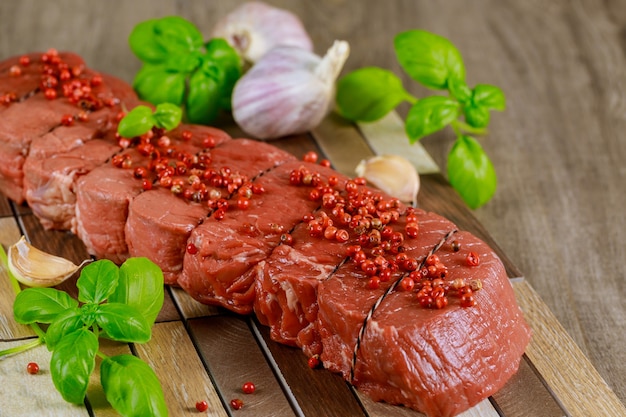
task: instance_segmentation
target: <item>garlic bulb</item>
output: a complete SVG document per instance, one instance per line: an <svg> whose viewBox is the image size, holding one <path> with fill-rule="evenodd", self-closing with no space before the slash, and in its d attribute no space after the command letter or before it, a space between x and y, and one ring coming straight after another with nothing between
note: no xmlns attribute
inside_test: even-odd
<svg viewBox="0 0 626 417"><path fill-rule="evenodd" d="M415 205L417 196L420 186L420 181L419 176L413 164L405 158L397 155L383 155L381 156L376 156L366 160L362 160L356 168L357 175L364 178L378 188L392 196L397 198L404 202Z"/></svg>
<svg viewBox="0 0 626 417"><path fill-rule="evenodd" d="M323 58L305 50L293 47L277 47L265 54L235 85L232 98L233 117L243 130L259 139L273 139L292 134L305 132L318 125L329 112L334 101L334 92L335 82L349 54L349 44L344 41L336 41Z"/></svg>
<svg viewBox="0 0 626 417"><path fill-rule="evenodd" d="M32 287L49 287L57 285L73 275L80 267L91 260L86 260L80 265L76 265L67 259L49 254L38 249L27 242L23 235L20 240L9 248L8 253L8 265L9 269L16 279L23 284Z"/></svg>
<svg viewBox="0 0 626 417"><path fill-rule="evenodd" d="M268 5L262 2L249 2L242 5L220 19L214 28L212 36L226 39L240 54L244 60L253 63L257 61L268 51L279 45L292 46L311 51L313 48L311 40L299 18L291 12Z"/></svg>

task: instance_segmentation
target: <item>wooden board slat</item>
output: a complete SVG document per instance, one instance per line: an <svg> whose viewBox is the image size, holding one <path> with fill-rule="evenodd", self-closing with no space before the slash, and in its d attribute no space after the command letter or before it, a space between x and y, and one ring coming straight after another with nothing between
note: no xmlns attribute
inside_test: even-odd
<svg viewBox="0 0 626 417"><path fill-rule="evenodd" d="M290 393L285 393L280 383L275 376L271 364L267 363L264 355L257 344L244 318L231 315L222 315L189 320L188 324L197 347L204 362L210 371L224 401L228 403L234 399L241 399L244 403L244 407L237 411L237 416L246 417L270 415L291 416L297 415L292 406L293 401L290 397ZM255 393L246 395L242 391L243 384L248 381L254 383L256 387Z"/></svg>
<svg viewBox="0 0 626 417"><path fill-rule="evenodd" d="M191 340L182 322L175 321L166 323L156 323L152 330L152 338L147 344L134 344L137 355L148 363L154 370L161 383L170 414L175 416L198 415L194 405L199 401L205 401L210 405L206 415L214 417L222 417L227 416L218 393L201 361Z"/></svg>
<svg viewBox="0 0 626 417"><path fill-rule="evenodd" d="M533 331L533 336L526 352L529 359L571 416L626 416L626 409L589 361L560 324L531 286L525 281L515 281L513 285L517 299Z"/></svg>

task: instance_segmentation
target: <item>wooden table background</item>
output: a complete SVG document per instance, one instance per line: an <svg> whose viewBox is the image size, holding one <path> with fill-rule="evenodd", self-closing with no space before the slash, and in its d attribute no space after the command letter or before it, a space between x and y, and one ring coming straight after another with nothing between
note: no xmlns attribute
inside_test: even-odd
<svg viewBox="0 0 626 417"><path fill-rule="evenodd" d="M494 162L500 184L494 199L474 214L532 285L622 402L626 402L626 266L626 163L626 2L617 0L557 1L477 0L473 1L323 0L307 1L267 0L271 4L297 12L313 39L317 53L323 53L335 38L350 41L352 51L345 70L374 64L401 73L392 48L393 36L400 31L418 28L430 30L452 39L464 56L469 85L484 82L498 85L505 91L508 101L507 111L493 116L490 135L481 141ZM76 51L93 68L130 81L140 65L127 46L127 37L135 24L146 19L176 14L193 21L207 37L215 21L242 1L188 0L95 1L73 0L1 0L0 5L0 59L22 53L53 48ZM422 141L428 151L442 168L453 137L449 130ZM407 88L419 96L428 93L404 77ZM400 115L405 115L408 108L400 107Z"/></svg>

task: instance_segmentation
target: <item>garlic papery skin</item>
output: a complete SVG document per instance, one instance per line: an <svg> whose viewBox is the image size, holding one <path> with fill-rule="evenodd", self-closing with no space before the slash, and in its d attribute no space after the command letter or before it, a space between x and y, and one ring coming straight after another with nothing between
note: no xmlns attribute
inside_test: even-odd
<svg viewBox="0 0 626 417"><path fill-rule="evenodd" d="M26 241L23 235L18 242L8 248L8 268L16 279L21 283L30 287L51 287L59 284L70 277L86 263L91 262L90 259L83 261L79 266L64 258L49 254L36 248Z"/></svg>
<svg viewBox="0 0 626 417"><path fill-rule="evenodd" d="M273 139L293 134L302 133L316 127L329 112L334 102L335 82L349 54L349 43L336 40L323 58L303 49L291 47L278 47L265 54L235 85L232 98L232 111L234 119L245 132L259 139Z"/></svg>
<svg viewBox="0 0 626 417"><path fill-rule="evenodd" d="M286 10L274 7L262 2L248 2L238 7L218 21L212 33L212 37L225 39L234 48L238 51L243 59L251 63L255 63L268 51L278 46L294 46L309 51L313 50L312 42L300 19L294 14Z"/></svg>
<svg viewBox="0 0 626 417"><path fill-rule="evenodd" d="M359 163L355 170L357 175L364 178L369 182L381 190L403 202L415 205L420 186L420 180L419 175L414 165L405 158L397 155L382 155L363 160Z"/></svg>

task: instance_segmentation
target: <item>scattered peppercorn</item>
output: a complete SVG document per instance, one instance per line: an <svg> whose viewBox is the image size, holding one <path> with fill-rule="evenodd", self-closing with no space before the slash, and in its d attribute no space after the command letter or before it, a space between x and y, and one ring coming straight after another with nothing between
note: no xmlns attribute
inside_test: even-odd
<svg viewBox="0 0 626 417"><path fill-rule="evenodd" d="M240 399L232 399L230 402L231 407L235 410L240 410L244 405L243 401Z"/></svg>
<svg viewBox="0 0 626 417"><path fill-rule="evenodd" d="M196 408L198 412L203 412L208 410L208 404L207 402L203 400L203 401L196 402L195 407Z"/></svg>
<svg viewBox="0 0 626 417"><path fill-rule="evenodd" d="M254 383L250 382L245 382L242 387L242 391L246 394L251 394L255 392L256 388Z"/></svg>
<svg viewBox="0 0 626 417"><path fill-rule="evenodd" d="M38 373L40 368L36 362L29 362L27 365L27 372L32 375L34 375Z"/></svg>

